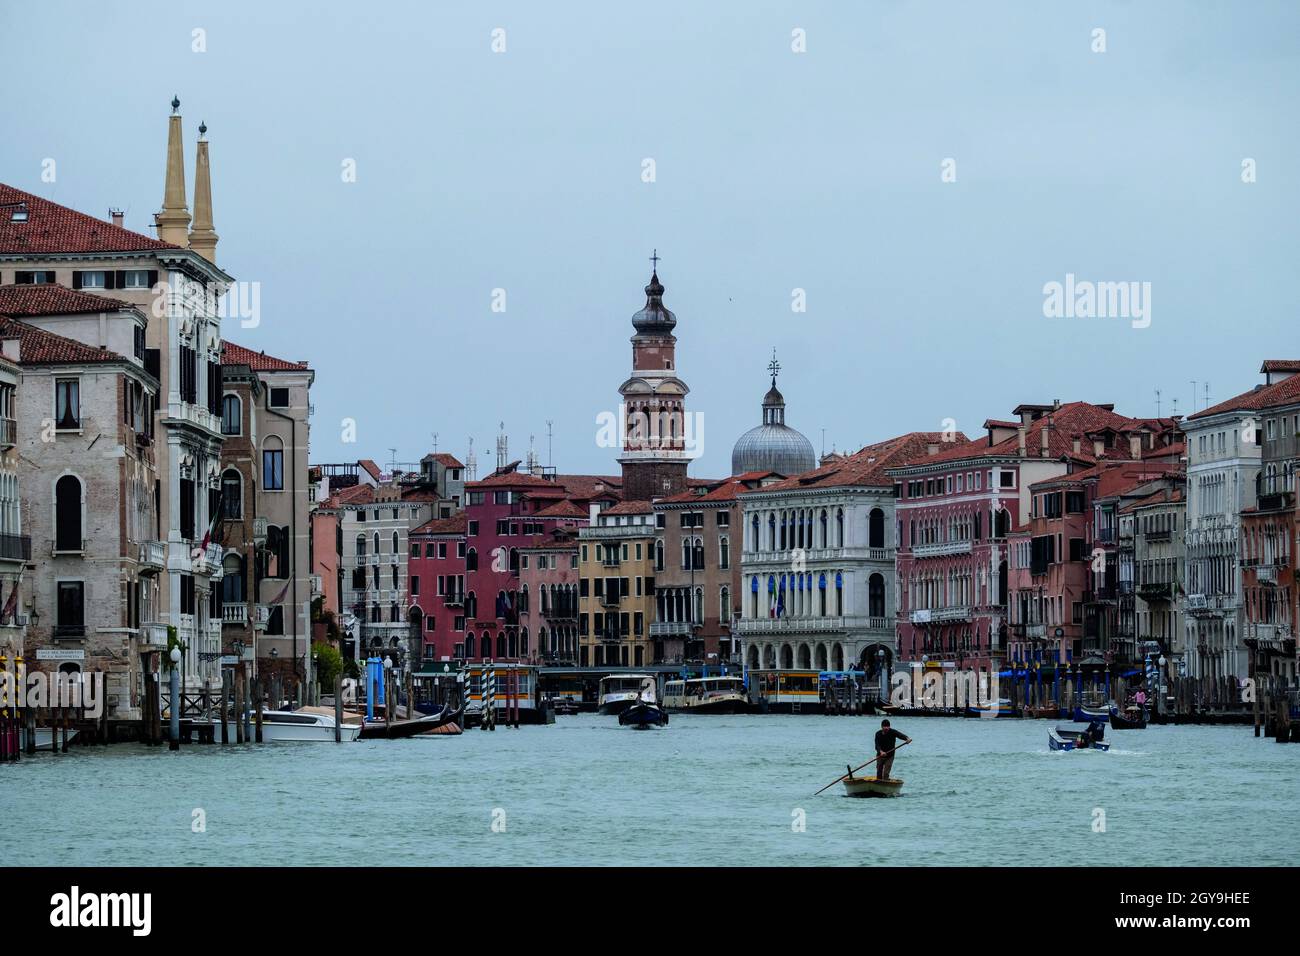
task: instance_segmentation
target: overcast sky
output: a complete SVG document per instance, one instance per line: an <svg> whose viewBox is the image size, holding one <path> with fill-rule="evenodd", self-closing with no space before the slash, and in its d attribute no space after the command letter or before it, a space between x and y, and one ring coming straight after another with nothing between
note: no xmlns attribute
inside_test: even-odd
<svg viewBox="0 0 1300 956"><path fill-rule="evenodd" d="M758 422L771 350L777 348L790 425L839 449L952 420L968 434L1022 402L1088 399L1140 416L1192 407L1192 380L1209 381L1211 403L1253 386L1263 357L1300 357L1296 318L1300 4L1260 2L784 3L289 3L43 2L0 6L7 88L0 180L97 216L122 205L129 227L149 234L161 201L168 100L181 97L190 187L198 122L209 125L218 262L236 278L261 284L261 325L225 328L228 339L315 367L312 461L418 459L433 443L463 458L473 435L483 475L491 466L498 421L505 421L512 457L524 457L532 434L545 464L547 419L554 421L553 463L562 471L617 473L614 450L597 446L597 415L614 408L630 365L630 317L643 304L652 248L678 322L678 371L691 388L687 407L704 415L703 455L692 474L725 476L736 436ZM1044 284L1078 280L1151 282L1149 328L1123 318L1045 318ZM357 443L341 441L342 419L356 419ZM55 183L40 179L45 158L57 160ZM505 312L492 312L493 289L505 289ZM794 289L806 290L806 312L792 311ZM806 53L792 51L794 30L806 31ZM1245 159L1254 160L1257 182L1242 183ZM342 181L346 159L356 160L356 182ZM956 182L943 182L944 160L955 160ZM504 29L505 52L492 52L495 29Z"/></svg>

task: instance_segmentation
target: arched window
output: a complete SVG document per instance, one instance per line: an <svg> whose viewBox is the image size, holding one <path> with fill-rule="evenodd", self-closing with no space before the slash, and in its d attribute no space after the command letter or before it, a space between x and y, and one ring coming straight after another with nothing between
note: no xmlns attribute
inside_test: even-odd
<svg viewBox="0 0 1300 956"><path fill-rule="evenodd" d="M467 634L465 645L465 655L467 659L475 658L476 654L476 640L473 631Z"/></svg>
<svg viewBox="0 0 1300 956"><path fill-rule="evenodd" d="M695 570L704 570L704 547L702 538L696 537L693 542L693 566Z"/></svg>
<svg viewBox="0 0 1300 956"><path fill-rule="evenodd" d="M760 529L759 516L757 514L753 515L751 523L752 527L752 539L751 546L752 550L756 551L760 550Z"/></svg>
<svg viewBox="0 0 1300 956"><path fill-rule="evenodd" d="M241 434L242 425L241 404L239 397L233 394L226 394L222 401L222 434L236 436Z"/></svg>
<svg viewBox="0 0 1300 956"><path fill-rule="evenodd" d="M884 512L878 508L873 508L869 515L868 548L884 548Z"/></svg>
<svg viewBox="0 0 1300 956"><path fill-rule="evenodd" d="M828 512L823 508L820 514L821 548L825 548L829 547L828 534Z"/></svg>
<svg viewBox="0 0 1300 956"><path fill-rule="evenodd" d="M836 516L836 547L844 547L844 517L843 508L838 508Z"/></svg>
<svg viewBox="0 0 1300 956"><path fill-rule="evenodd" d="M776 550L776 520L774 514L769 514L768 520L769 540L769 545L768 550Z"/></svg>
<svg viewBox="0 0 1300 956"><path fill-rule="evenodd" d="M683 538L681 544L682 548L681 567L682 570L689 570L691 566L691 540L688 538Z"/></svg>
<svg viewBox="0 0 1300 956"><path fill-rule="evenodd" d="M507 644L504 634L498 634L497 639L497 657L503 659L507 657Z"/></svg>
<svg viewBox="0 0 1300 956"><path fill-rule="evenodd" d="M835 578L835 592L836 608L835 612L836 616L843 616L844 611L843 598L843 581L842 574L837 572Z"/></svg>
<svg viewBox="0 0 1300 956"><path fill-rule="evenodd" d="M656 541L655 548L655 567L656 571L664 571L664 547L662 539Z"/></svg>
<svg viewBox="0 0 1300 956"><path fill-rule="evenodd" d="M55 484L56 517L56 536L55 551L83 551L82 520L82 506L81 502L82 486L80 480L72 475L63 475Z"/></svg>
<svg viewBox="0 0 1300 956"><path fill-rule="evenodd" d="M719 599L719 621L724 624L728 624L731 620L731 612L729 587L724 585L720 588Z"/></svg>
<svg viewBox="0 0 1300 956"><path fill-rule="evenodd" d="M367 553L367 541L364 534L358 534L356 541L356 553L358 558L364 558Z"/></svg>
<svg viewBox="0 0 1300 956"><path fill-rule="evenodd" d="M394 530L391 537L392 543L392 554L399 554L399 533L395 530Z"/></svg>
<svg viewBox="0 0 1300 956"><path fill-rule="evenodd" d="M240 474L235 469L227 469L221 476L221 494L222 516L228 519L239 519L242 515L242 480Z"/></svg>
<svg viewBox="0 0 1300 956"><path fill-rule="evenodd" d="M476 549L471 547L466 553L466 571L476 571L478 568L477 554Z"/></svg>
<svg viewBox="0 0 1300 956"><path fill-rule="evenodd" d="M373 534L373 544L374 554L377 555L381 554L381 542L380 533L376 531Z"/></svg>
<svg viewBox="0 0 1300 956"><path fill-rule="evenodd" d="M262 457L262 489L267 491L284 489L284 453L282 440L274 435L267 438L263 446Z"/></svg>
<svg viewBox="0 0 1300 956"><path fill-rule="evenodd" d="M526 627L521 629L520 634L520 643L519 652L521 657L528 657L528 630Z"/></svg>
<svg viewBox="0 0 1300 956"><path fill-rule="evenodd" d="M224 604L242 604L246 601L245 590L244 563L242 556L236 553L229 553L223 559L223 572L222 587Z"/></svg>

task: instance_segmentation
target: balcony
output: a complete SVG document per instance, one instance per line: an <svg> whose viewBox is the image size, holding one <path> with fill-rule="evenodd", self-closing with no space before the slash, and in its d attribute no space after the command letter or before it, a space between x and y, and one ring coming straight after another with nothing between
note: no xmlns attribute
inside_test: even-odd
<svg viewBox="0 0 1300 956"><path fill-rule="evenodd" d="M910 612L909 619L912 624L925 624L944 623L971 620L971 608L967 606L951 606L942 608L917 609Z"/></svg>
<svg viewBox="0 0 1300 956"><path fill-rule="evenodd" d="M621 599L619 594L610 595L608 594L603 594L598 597L599 602L602 606L611 607L615 607L619 606Z"/></svg>
<svg viewBox="0 0 1300 956"><path fill-rule="evenodd" d="M1174 585L1169 582L1148 582L1138 585L1137 592L1142 599L1148 602L1154 602L1159 601L1168 602L1172 600L1174 595Z"/></svg>
<svg viewBox="0 0 1300 956"><path fill-rule="evenodd" d="M1163 542L1170 541L1172 537L1172 532L1168 530L1148 531L1144 536L1148 542Z"/></svg>
<svg viewBox="0 0 1300 956"><path fill-rule="evenodd" d="M946 542L913 546L912 553L914 557L921 558L972 553L972 541L953 541Z"/></svg>
<svg viewBox="0 0 1300 956"><path fill-rule="evenodd" d="M1227 612L1235 610L1237 606L1236 595L1226 594L1207 595L1201 594L1187 594L1187 612L1196 618L1221 617Z"/></svg>
<svg viewBox="0 0 1300 956"><path fill-rule="evenodd" d="M30 536L7 534L0 534L0 558L15 561L31 561L32 552Z"/></svg>
<svg viewBox="0 0 1300 956"><path fill-rule="evenodd" d="M194 573L208 575L214 580L220 580L223 576L223 569L222 564L223 550L222 546L215 544L209 544L193 559L192 566Z"/></svg>
<svg viewBox="0 0 1300 956"><path fill-rule="evenodd" d="M0 419L0 450L8 450L12 448L16 445L17 423L15 419L4 417Z"/></svg>
<svg viewBox="0 0 1300 956"><path fill-rule="evenodd" d="M139 551L139 572L144 575L156 575L166 568L166 558L167 546L165 541L146 541L141 543Z"/></svg>
<svg viewBox="0 0 1300 956"><path fill-rule="evenodd" d="M168 630L166 624L155 622L148 622L139 624L139 644L148 646L165 647L168 642Z"/></svg>
<svg viewBox="0 0 1300 956"><path fill-rule="evenodd" d="M1278 567L1275 565L1265 565L1261 564L1255 568L1255 575L1257 583L1263 585L1276 586L1278 582Z"/></svg>
<svg viewBox="0 0 1300 956"><path fill-rule="evenodd" d="M693 626L689 621L671 621L669 622L652 622L650 628L650 637L686 637L690 636Z"/></svg>
<svg viewBox="0 0 1300 956"><path fill-rule="evenodd" d="M86 550L87 541L82 539L78 542L74 542L50 540L50 557L68 556L84 557ZM79 547L68 547L75 544L79 544Z"/></svg>
<svg viewBox="0 0 1300 956"><path fill-rule="evenodd" d="M441 596L445 607L463 607L465 602L465 593L453 593Z"/></svg>
<svg viewBox="0 0 1300 956"><path fill-rule="evenodd" d="M259 631L265 631L268 624L271 611L271 606L263 604L259 604L255 606L254 623L255 629Z"/></svg>
<svg viewBox="0 0 1300 956"><path fill-rule="evenodd" d="M743 618L737 622L736 633L740 636L754 636L775 634L826 633L840 633L893 630L886 617L843 617Z"/></svg>
<svg viewBox="0 0 1300 956"><path fill-rule="evenodd" d="M313 573L310 577L310 583L311 595L313 599L322 595L323 591L323 580L321 575Z"/></svg>
<svg viewBox="0 0 1300 956"><path fill-rule="evenodd" d="M222 620L223 624L229 624L239 626L246 626L249 618L248 605L243 603L237 604L225 604L222 608Z"/></svg>

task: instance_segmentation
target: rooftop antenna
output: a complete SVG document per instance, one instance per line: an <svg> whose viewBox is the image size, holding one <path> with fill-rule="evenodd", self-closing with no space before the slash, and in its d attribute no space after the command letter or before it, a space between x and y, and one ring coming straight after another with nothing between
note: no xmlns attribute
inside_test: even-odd
<svg viewBox="0 0 1300 956"><path fill-rule="evenodd" d="M1193 393L1192 397L1193 403L1193 414L1196 410L1197 386L1199 384L1197 380L1191 380L1191 384L1193 385Z"/></svg>
<svg viewBox="0 0 1300 956"><path fill-rule="evenodd" d="M496 444L497 460L497 466L498 470L504 468L507 463L508 457L508 442L504 430L504 423L502 420L499 424L499 433Z"/></svg>
<svg viewBox="0 0 1300 956"><path fill-rule="evenodd" d="M1203 383L1204 397L1204 406L1202 407L1209 408L1209 391L1210 383L1207 381Z"/></svg>
<svg viewBox="0 0 1300 956"><path fill-rule="evenodd" d="M433 448L433 453L437 455L438 447L438 432L432 432Z"/></svg>
<svg viewBox="0 0 1300 956"><path fill-rule="evenodd" d="M396 457L397 448L389 448L390 452L390 474L395 473L397 464Z"/></svg>
<svg viewBox="0 0 1300 956"><path fill-rule="evenodd" d="M548 430L548 467L553 467L552 453L553 445L553 420L547 420L546 422Z"/></svg>
<svg viewBox="0 0 1300 956"><path fill-rule="evenodd" d="M1156 418L1160 419L1161 403L1161 391L1158 387L1155 391L1156 407L1157 413Z"/></svg>
<svg viewBox="0 0 1300 956"><path fill-rule="evenodd" d="M824 458L825 454L825 430L824 426L821 430L821 454Z"/></svg>

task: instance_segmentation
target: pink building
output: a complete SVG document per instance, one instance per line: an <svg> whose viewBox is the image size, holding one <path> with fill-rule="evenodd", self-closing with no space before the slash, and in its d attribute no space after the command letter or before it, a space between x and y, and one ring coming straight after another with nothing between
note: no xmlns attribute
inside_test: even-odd
<svg viewBox="0 0 1300 956"><path fill-rule="evenodd" d="M577 535L567 532L556 532L554 537L541 537L532 544L520 548L521 630L535 636L531 658L536 663L575 666L578 660L578 635L579 553ZM569 509L576 518L582 514L570 501L554 507Z"/></svg>
<svg viewBox="0 0 1300 956"><path fill-rule="evenodd" d="M412 626L418 625L422 638L422 658L425 665L464 657L466 582L466 515L462 512L450 517L436 518L410 532L409 582Z"/></svg>
<svg viewBox="0 0 1300 956"><path fill-rule="evenodd" d="M1113 406L1060 402L1049 405L1020 405L1014 421L986 420L984 437L964 442L889 470L896 483L898 533L897 572L899 657L906 661L954 660L958 667L1000 668L1007 658L1009 586L1008 533L1030 519L1030 486L1107 459L1141 458L1147 450L1169 442L1177 431L1173 420L1131 419L1114 413Z"/></svg>

